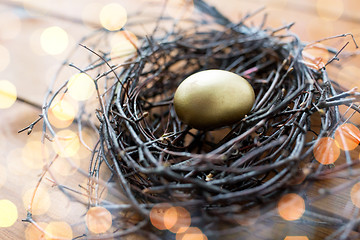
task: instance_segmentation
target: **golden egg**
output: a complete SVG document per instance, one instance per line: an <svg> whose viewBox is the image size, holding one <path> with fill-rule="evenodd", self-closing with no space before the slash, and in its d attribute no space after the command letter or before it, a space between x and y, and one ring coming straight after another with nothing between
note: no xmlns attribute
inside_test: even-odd
<svg viewBox="0 0 360 240"><path fill-rule="evenodd" d="M252 86L242 77L226 70L207 70L198 72L187 77L178 87L174 96L174 108L179 119L193 128L204 130L208 130L232 124L241 120L251 109L255 100L255 95Z"/></svg>

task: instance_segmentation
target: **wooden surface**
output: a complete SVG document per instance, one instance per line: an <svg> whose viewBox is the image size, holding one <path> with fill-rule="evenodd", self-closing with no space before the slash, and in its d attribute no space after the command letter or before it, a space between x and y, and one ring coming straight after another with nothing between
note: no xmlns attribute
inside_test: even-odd
<svg viewBox="0 0 360 240"><path fill-rule="evenodd" d="M55 8L50 0L34 1L26 1L32 7L28 10L18 6L22 5L21 1L0 1L0 44L8 50L10 58L8 65L0 72L1 76L0 80L8 80L16 86L18 96L41 105L52 77L64 58L80 38L94 30L81 23L82 12L90 1L84 0L71 1L65 0L57 2ZM301 1L289 0L255 0L251 1L241 0L210 0L214 5L233 20L239 20L249 12L254 11L265 5L268 16L266 25L275 28L279 27L287 23L295 22L292 31L299 35L302 40L310 42L335 35L352 32L360 44L360 0L345 0L341 1L329 0L325 1L305 0ZM17 221L10 227L0 229L0 240L8 240L35 239L26 237L28 224L21 221L26 218L26 207L23 202L25 192L35 186L42 171L41 167L32 167L25 162L27 153L24 149L30 138L24 134L18 134L17 131L34 121L41 112L36 108L17 101L10 109L0 109L0 175L6 180L0 186L0 199L8 199L16 205L18 212ZM83 216L86 212L85 207L75 202L68 202L48 180L44 187L47 192L43 204L48 206L45 212L38 217L44 222L57 221L64 221L72 225L74 232L80 232L85 229ZM322 239L330 233L327 229L317 226L311 227L289 222L276 224L269 230L268 226L254 225L249 227L248 239L256 239L255 233L268 239L283 239L287 236L306 236L311 240ZM47 54L41 51L37 36L38 31L49 26L60 26L69 34L69 45L63 53L53 56ZM351 184L347 188L313 204L317 207L348 218L356 209L350 201ZM343 61L344 66L336 67L330 71L331 75L347 87L360 86L360 81L355 73L360 73L359 56ZM308 192L309 200L317 195L319 189L331 187L349 181L348 180L329 180L320 182ZM355 50L351 37L344 37L323 42L339 50L348 40L350 43L346 50L351 52ZM65 177L60 174L56 177L62 177L67 185L79 190L79 182L85 181L85 176L76 173ZM118 2L128 9L130 13L142 7L142 0L123 0ZM87 172L86 154L79 159L79 166ZM247 21L256 24L262 20L263 15L259 14ZM359 159L359 147L350 153L354 159ZM97 15L89 16L86 21L98 22ZM360 124L359 116L354 116L354 122ZM40 124L34 129L35 133L41 131ZM338 162L344 162L343 152ZM79 22L70 21L69 18L79 20ZM268 214L277 215L276 210ZM112 1L99 1L103 4ZM53 17L57 14L64 17ZM34 133L33 139L39 136ZM338 1L343 5L337 6Z"/></svg>

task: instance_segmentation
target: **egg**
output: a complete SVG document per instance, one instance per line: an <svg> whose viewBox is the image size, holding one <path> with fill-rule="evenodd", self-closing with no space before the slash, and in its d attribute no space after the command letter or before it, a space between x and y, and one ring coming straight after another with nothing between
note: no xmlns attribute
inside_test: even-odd
<svg viewBox="0 0 360 240"><path fill-rule="evenodd" d="M201 130L209 130L230 125L239 121L251 110L255 100L255 94L253 89L247 80L236 74L228 71L212 69L198 72L191 75L181 82L175 92L173 102L175 111L178 117L181 121L194 128Z"/></svg>

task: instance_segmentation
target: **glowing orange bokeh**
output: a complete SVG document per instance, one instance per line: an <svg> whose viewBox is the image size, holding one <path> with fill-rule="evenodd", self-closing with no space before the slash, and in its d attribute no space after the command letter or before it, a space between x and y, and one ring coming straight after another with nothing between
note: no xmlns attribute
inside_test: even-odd
<svg viewBox="0 0 360 240"><path fill-rule="evenodd" d="M168 209L167 209L164 215L164 222L166 229L174 233L180 233L184 232L188 229L191 224L191 218L190 214L185 208L181 207L172 207Z"/></svg>
<svg viewBox="0 0 360 240"><path fill-rule="evenodd" d="M358 183L356 183L352 188L350 194L352 202L356 207L360 208L360 182Z"/></svg>
<svg viewBox="0 0 360 240"><path fill-rule="evenodd" d="M165 219L164 219L166 211L172 207L174 207L170 204L166 203L161 203L156 205L151 209L150 214L150 220L153 226L160 230L166 230L167 228L167 226L165 224Z"/></svg>
<svg viewBox="0 0 360 240"><path fill-rule="evenodd" d="M93 207L89 209L85 217L87 226L91 232L99 234L100 233L104 233L109 230L112 225L112 215L106 208L98 206L97 207Z"/></svg>
<svg viewBox="0 0 360 240"><path fill-rule="evenodd" d="M359 145L360 141L360 130L354 125L349 123L345 123L345 124L340 125L336 130L334 137L339 147L343 150L353 150Z"/></svg>
<svg viewBox="0 0 360 240"><path fill-rule="evenodd" d="M61 222L51 222L46 226L45 231L46 235L45 236L46 240L57 240L62 239L70 240L73 238L73 234L71 226L68 223L59 221Z"/></svg>
<svg viewBox="0 0 360 240"><path fill-rule="evenodd" d="M34 195L35 188L27 189L23 196L23 202L25 209L30 210L31 207L31 213L34 215L41 215L46 213L49 209L51 205L51 202L49 194L47 190L43 188L40 188L36 189L35 198Z"/></svg>
<svg viewBox="0 0 360 240"><path fill-rule="evenodd" d="M203 233L199 228L195 227L189 227L185 232L176 234L176 240L206 240L208 239L206 235L204 234Z"/></svg>
<svg viewBox="0 0 360 240"><path fill-rule="evenodd" d="M35 240L44 239L45 235L45 233L41 231L35 226L32 224L31 224L27 226L25 232L25 236L26 240ZM46 229L47 223L39 222L38 221L37 225L44 230Z"/></svg>
<svg viewBox="0 0 360 240"><path fill-rule="evenodd" d="M304 236L288 236L283 240L309 240L308 237Z"/></svg>
<svg viewBox="0 0 360 240"><path fill-rule="evenodd" d="M297 194L293 193L292 193L282 196L278 203L277 208L279 215L285 220L289 221L293 221L298 219L302 217L302 216L305 211L305 202L303 198Z"/></svg>
<svg viewBox="0 0 360 240"><path fill-rule="evenodd" d="M59 97L54 100L51 104L51 105L49 109L49 120L51 124L58 128L64 128L69 126L73 121L77 112L76 108L75 108L73 103L66 98Z"/></svg>
<svg viewBox="0 0 360 240"><path fill-rule="evenodd" d="M316 160L320 163L325 165L332 164L337 160L340 155L340 149L333 138L327 137L322 137L317 143L313 150L314 156Z"/></svg>
<svg viewBox="0 0 360 240"><path fill-rule="evenodd" d="M66 130L59 131L56 135L56 140L52 143L53 148L57 154L61 157L65 158L74 156L78 151L80 147L80 143L78 135L74 132L68 129L64 129Z"/></svg>

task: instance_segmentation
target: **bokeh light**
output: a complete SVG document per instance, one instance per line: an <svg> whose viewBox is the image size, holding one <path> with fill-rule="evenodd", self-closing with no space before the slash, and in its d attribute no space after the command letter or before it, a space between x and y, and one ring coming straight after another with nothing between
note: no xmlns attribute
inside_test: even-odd
<svg viewBox="0 0 360 240"><path fill-rule="evenodd" d="M44 239L45 237L45 233L40 230L35 226L32 224L31 224L27 226L25 232L25 236L26 240L37 240ZM44 230L46 229L47 225L47 223L41 222L37 222L37 225Z"/></svg>
<svg viewBox="0 0 360 240"><path fill-rule="evenodd" d="M18 36L21 30L21 21L18 15L11 11L2 11L0 17L0 25L1 33L0 38L5 40L9 40L13 39Z"/></svg>
<svg viewBox="0 0 360 240"><path fill-rule="evenodd" d="M207 237L199 228L195 227L189 227L185 232L176 234L176 240L205 240L209 239Z"/></svg>
<svg viewBox="0 0 360 240"><path fill-rule="evenodd" d="M6 228L11 226L15 223L18 218L18 212L17 208L15 204L9 200L5 199L1 199L3 200L0 200L0 227Z"/></svg>
<svg viewBox="0 0 360 240"><path fill-rule="evenodd" d="M289 193L281 197L281 198L278 203L277 208L279 214L284 220L291 221L297 220L302 217L302 216L305 211L305 202L303 198L297 194L293 193Z"/></svg>
<svg viewBox="0 0 360 240"><path fill-rule="evenodd" d="M309 240L307 236L288 236L283 240Z"/></svg>
<svg viewBox="0 0 360 240"><path fill-rule="evenodd" d="M352 203L357 207L360 208L360 182L356 183L352 188L350 194Z"/></svg>
<svg viewBox="0 0 360 240"><path fill-rule="evenodd" d="M46 227L45 231L46 235L45 236L46 240L53 240L66 239L70 240L73 238L73 234L71 226L68 223L60 221L58 222L50 222Z"/></svg>
<svg viewBox="0 0 360 240"><path fill-rule="evenodd" d="M8 49L1 45L0 46L0 72L6 69L8 66L10 62L10 54Z"/></svg>
<svg viewBox="0 0 360 240"><path fill-rule="evenodd" d="M165 219L164 219L166 211L172 207L174 207L170 204L166 203L161 203L157 204L151 209L150 214L150 220L153 226L160 230L166 230L167 228L167 226L165 224Z"/></svg>
<svg viewBox="0 0 360 240"><path fill-rule="evenodd" d="M5 109L11 107L15 102L17 98L17 94L16 87L10 82L6 80L0 80L0 109ZM1 53L1 46L0 48L0 55ZM0 57L1 59L1 54Z"/></svg>
<svg viewBox="0 0 360 240"><path fill-rule="evenodd" d="M132 54L136 52L136 47L138 43L138 39L137 39L136 35L129 31L120 31L115 33L111 39L110 46L111 44L111 49L110 56L112 60L126 56Z"/></svg>
<svg viewBox="0 0 360 240"><path fill-rule="evenodd" d="M72 98L76 100L81 101L89 99L94 93L95 91L95 87L94 80L88 75L84 73L79 73L74 75L70 78L70 79L67 84L68 92Z"/></svg>
<svg viewBox="0 0 360 240"><path fill-rule="evenodd" d="M105 5L101 10L101 11L99 15L100 22L103 27L110 31L116 31L121 29L125 24L127 20L127 12L125 8L119 4L117 3L112 3Z"/></svg>
<svg viewBox="0 0 360 240"><path fill-rule="evenodd" d="M51 26L53 27L46 28L42 33L40 37L40 41L42 49L48 54L53 55L57 55L63 53L66 49L68 47L69 39L67 32L61 28L57 26Z"/></svg>
<svg viewBox="0 0 360 240"><path fill-rule="evenodd" d="M50 107L50 110L54 116L60 120L65 121L71 121L71 123L74 119L76 114L76 111L72 103L65 98L60 98L62 99L55 99L52 103Z"/></svg>
<svg viewBox="0 0 360 240"><path fill-rule="evenodd" d="M61 157L65 158L74 156L78 151L80 147L80 143L78 135L74 132L68 129L66 129L58 132L55 137L57 139L53 141L52 145L55 152Z"/></svg>
<svg viewBox="0 0 360 240"><path fill-rule="evenodd" d="M180 233L184 232L188 229L191 224L191 218L190 214L185 208L181 207L172 207L168 209L167 209L164 215L164 224L166 228L170 231L174 233Z"/></svg>
<svg viewBox="0 0 360 240"><path fill-rule="evenodd" d="M354 125L349 123L346 123L342 124L336 129L334 137L339 147L343 150L353 150L359 145L360 141L360 130Z"/></svg>
<svg viewBox="0 0 360 240"><path fill-rule="evenodd" d="M76 115L77 111L77 110L72 102L67 98L59 98L61 97L57 98L52 102L50 107L48 113L49 122L54 126L57 128L65 128L71 125Z"/></svg>
<svg viewBox="0 0 360 240"><path fill-rule="evenodd" d="M43 144L42 144L40 140L36 141L35 140L31 140L26 143L22 150L22 158L23 162L28 168L33 169L42 169L44 165L44 159L48 158L49 156L49 151L47 147Z"/></svg>
<svg viewBox="0 0 360 240"><path fill-rule="evenodd" d="M80 159L74 157L70 159L66 159L60 157L56 159L51 166L51 170L55 172L64 177L74 175L77 171L79 167L80 163Z"/></svg>
<svg viewBox="0 0 360 240"><path fill-rule="evenodd" d="M334 21L340 18L344 11L344 5L343 0L317 0L316 5L317 14L322 18L326 20Z"/></svg>
<svg viewBox="0 0 360 240"><path fill-rule="evenodd" d="M85 216L86 222L86 224L90 231L97 234L102 233L104 233L109 230L112 225L112 216L110 212L105 208L100 206L96 206L89 209Z"/></svg>
<svg viewBox="0 0 360 240"><path fill-rule="evenodd" d="M51 202L49 194L47 190L43 188L39 187L38 189L33 188L27 189L23 195L23 202L25 209L30 210L30 207L33 215L41 215L46 213L49 209L51 205ZM36 192L34 197L34 194L35 190Z"/></svg>
<svg viewBox="0 0 360 240"><path fill-rule="evenodd" d="M315 159L320 163L325 165L332 164L337 160L340 155L340 149L334 139L329 137L324 137L319 140L315 146L313 151Z"/></svg>

